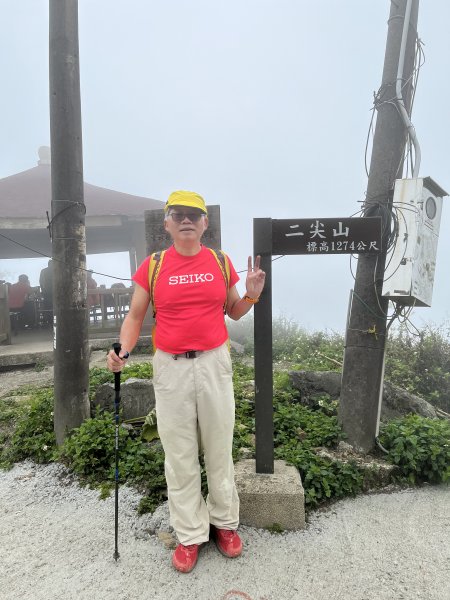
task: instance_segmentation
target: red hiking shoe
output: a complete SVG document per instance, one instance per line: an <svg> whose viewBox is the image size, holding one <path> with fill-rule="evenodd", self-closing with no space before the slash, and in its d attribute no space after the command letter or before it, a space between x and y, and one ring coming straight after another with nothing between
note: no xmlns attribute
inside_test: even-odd
<svg viewBox="0 0 450 600"><path fill-rule="evenodd" d="M197 562L199 549L201 545L200 544L184 545L180 543L173 552L172 561L173 566L179 571L185 573L190 572L195 566Z"/></svg>
<svg viewBox="0 0 450 600"><path fill-rule="evenodd" d="M242 542L239 536L235 530L220 529L214 526L211 526L211 531L218 549L223 555L230 558L234 558L238 556L242 553Z"/></svg>

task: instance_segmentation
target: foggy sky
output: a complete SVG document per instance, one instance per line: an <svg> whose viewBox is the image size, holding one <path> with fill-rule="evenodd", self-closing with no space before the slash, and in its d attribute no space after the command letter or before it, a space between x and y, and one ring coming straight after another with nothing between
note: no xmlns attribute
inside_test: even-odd
<svg viewBox="0 0 450 600"><path fill-rule="evenodd" d="M157 0L79 0L79 21L84 170L87 183L164 201L174 189L192 189L203 195L208 204L221 204L223 248L229 253L237 270L244 269L252 246L253 217L290 218L349 217L359 210L367 185L363 158L374 93L381 83L390 1L332 0L317 3L300 0ZM48 0L0 0L0 60L2 79L0 102L0 178L36 166L38 146L50 144L48 93ZM448 145L450 126L448 111L450 59L450 4L445 0L421 0L419 11L419 35L424 43L426 62L421 69L412 118L422 150L421 176L430 176L449 192L450 188ZM353 285L349 255L343 256L302 256L282 258L273 264L273 304L276 313L291 317L308 328L344 331L349 293ZM415 308L412 321L420 326L425 320L440 324L450 316L448 274L450 202L444 199L432 308ZM0 275L10 280L25 271L34 285L46 260L36 258L25 262L0 260ZM88 258L89 268L128 278L128 257L113 261L111 256ZM98 283L114 282L97 276Z"/></svg>

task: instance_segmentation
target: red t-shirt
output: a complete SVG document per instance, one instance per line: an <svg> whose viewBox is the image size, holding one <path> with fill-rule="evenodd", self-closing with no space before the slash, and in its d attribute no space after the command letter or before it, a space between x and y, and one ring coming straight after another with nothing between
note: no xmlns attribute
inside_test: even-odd
<svg viewBox="0 0 450 600"><path fill-rule="evenodd" d="M8 295L8 301L10 309L19 309L24 307L25 301L27 297L32 291L30 284L21 282L17 282L9 286Z"/></svg>
<svg viewBox="0 0 450 600"><path fill-rule="evenodd" d="M157 313L156 317L157 325L155 332L155 347L169 353L181 353L190 350L209 350L220 346L229 338L224 319L223 307L227 293L223 274L215 258L209 249L203 246L195 256L186 256L179 254L172 245L165 253L154 291L154 300ZM133 276L133 280L149 293L149 265L150 257L147 257ZM236 284L239 278L230 260L230 288Z"/></svg>

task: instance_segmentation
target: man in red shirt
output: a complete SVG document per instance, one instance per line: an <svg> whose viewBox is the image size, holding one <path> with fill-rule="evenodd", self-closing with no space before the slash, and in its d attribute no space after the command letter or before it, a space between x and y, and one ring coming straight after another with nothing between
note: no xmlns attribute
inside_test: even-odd
<svg viewBox="0 0 450 600"><path fill-rule="evenodd" d="M38 287L31 287L28 276L24 274L18 276L19 277L17 282L9 286L8 293L8 298L9 310L13 312L18 312L21 325L26 326L30 326L34 324L34 304L29 298L30 294L39 289Z"/></svg>
<svg viewBox="0 0 450 600"><path fill-rule="evenodd" d="M155 352L153 359L153 382L155 393L158 431L165 453L165 467L171 523L180 542L173 554L172 563L181 572L191 572L197 561L199 548L209 540L210 530L214 537L218 548L227 558L241 555L242 543L236 531L239 523L239 499L235 488L232 449L234 422L234 399L228 335L224 319L224 306L229 317L237 321L257 302L264 286L265 274L259 267L261 257L257 256L253 267L249 256L245 296L241 299L235 285L239 278L229 258L230 275L228 289L219 264L211 251L201 244L201 238L208 225L207 209L203 198L194 192L178 191L171 194L166 204L164 225L174 243L166 252L158 273L154 290L150 289L149 276L150 256L143 262L133 277L136 284L129 312L121 328L120 341L122 348L119 356L110 350L107 360L108 368L116 373L122 369L129 354L136 344L153 290L153 308L156 313ZM205 503L201 493L200 467L198 458L199 448L203 449L208 482L208 497Z"/></svg>

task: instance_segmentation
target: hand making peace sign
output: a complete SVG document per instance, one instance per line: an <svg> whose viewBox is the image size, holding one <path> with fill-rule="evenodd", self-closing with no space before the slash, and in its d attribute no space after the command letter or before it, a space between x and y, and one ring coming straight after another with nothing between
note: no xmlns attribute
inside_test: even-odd
<svg viewBox="0 0 450 600"><path fill-rule="evenodd" d="M259 254L255 259L254 265L252 268L252 258L250 255L248 258L248 269L246 281L246 292L249 297L255 299L259 297L264 287L265 279L265 272L260 269L260 260L261 258Z"/></svg>

